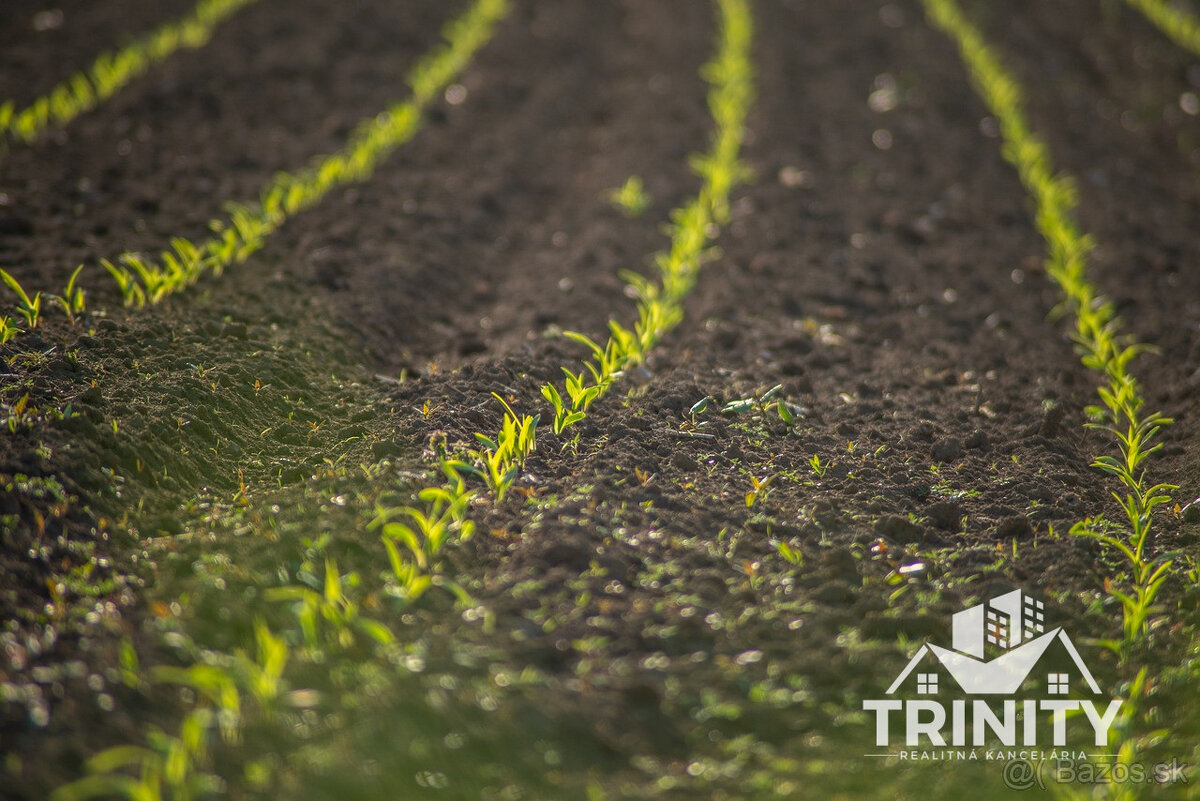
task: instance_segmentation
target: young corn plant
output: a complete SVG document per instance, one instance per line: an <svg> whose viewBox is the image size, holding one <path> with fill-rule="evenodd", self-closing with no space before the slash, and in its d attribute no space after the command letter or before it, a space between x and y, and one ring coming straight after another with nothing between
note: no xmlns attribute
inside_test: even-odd
<svg viewBox="0 0 1200 801"><path fill-rule="evenodd" d="M0 345L6 344L23 331L15 326L9 316L0 316Z"/></svg>
<svg viewBox="0 0 1200 801"><path fill-rule="evenodd" d="M167 23L147 36L118 50L102 53L88 69L75 73L24 109L17 111L11 100L0 105L0 142L15 140L27 143L33 142L52 125L65 125L111 97L130 82L181 48L196 49L208 43L216 26L237 11L257 0L202 0L187 17Z"/></svg>
<svg viewBox="0 0 1200 801"><path fill-rule="evenodd" d="M25 320L30 330L36 328L40 319L42 295L40 291L30 296L15 277L5 270L0 269L0 280L17 296L18 302L17 311Z"/></svg>
<svg viewBox="0 0 1200 801"><path fill-rule="evenodd" d="M751 489L745 495L745 503L747 508L753 508L760 502L765 505L769 496L771 487L776 477L775 475L766 476L761 480L751 474Z"/></svg>
<svg viewBox="0 0 1200 801"><path fill-rule="evenodd" d="M809 462L809 465L818 480L822 480L830 468L830 464L822 462L819 454L813 454Z"/></svg>
<svg viewBox="0 0 1200 801"><path fill-rule="evenodd" d="M74 326L77 316L85 311L86 306L84 289L78 286L78 279L83 269L83 265L79 265L69 278L61 295L51 294L47 296L61 308L68 318L69 322Z"/></svg>
<svg viewBox="0 0 1200 801"><path fill-rule="evenodd" d="M804 557L802 551L786 542L778 540L771 540L770 543L784 560L795 567L804 567Z"/></svg>
<svg viewBox="0 0 1200 801"><path fill-rule="evenodd" d="M445 545L453 540L466 541L474 535L474 524L467 516L475 495L467 486L460 470L471 467L465 463L443 460L440 467L447 480L443 485L426 487L416 493L421 507L378 507L369 528L380 530L392 575L386 578L390 594L408 604L416 602L437 581L436 560Z"/></svg>
<svg viewBox="0 0 1200 801"><path fill-rule="evenodd" d="M620 188L613 190L609 193L609 200L627 216L633 218L640 216L649 207L651 200L645 189L642 179L638 175L629 177Z"/></svg>
<svg viewBox="0 0 1200 801"><path fill-rule="evenodd" d="M631 329L610 320L608 340L601 344L581 333L565 331L564 335L590 349L591 357L578 372L564 368L565 382L561 391L550 382L540 390L554 409L553 431L557 436L586 418L589 406L605 394L624 371L644 361L646 354L683 319L683 300L693 287L703 263L712 256L709 245L719 226L729 220L729 196L735 184L748 175L739 158L746 117L754 97L753 74L749 53L753 21L746 0L717 0L719 27L717 54L703 69L702 75L710 86L708 105L716 125L707 152L691 158L691 167L702 180L702 189L689 203L671 213L668 229L670 247L656 255L657 281L630 271L621 273L637 303L637 319Z"/></svg>
<svg viewBox="0 0 1200 801"><path fill-rule="evenodd" d="M351 648L356 642L356 631L382 644L390 644L394 639L385 625L362 615L359 604L350 594L361 585L358 573L341 574L334 559L326 559L324 589L319 592L307 586L295 585L273 588L267 591L266 598L272 601L291 602L305 643L309 648L319 649L324 645L323 630L328 631L327 638L333 640L341 648Z"/></svg>
<svg viewBox="0 0 1200 801"><path fill-rule="evenodd" d="M483 479L491 491L496 502L501 502L516 479L525 463L536 447L536 431L540 416L518 416L507 401L494 392L494 397L503 405L505 412L501 427L494 438L481 433L475 433L476 439L484 446L480 449L468 451L472 462L453 461L449 464L454 469L476 474Z"/></svg>

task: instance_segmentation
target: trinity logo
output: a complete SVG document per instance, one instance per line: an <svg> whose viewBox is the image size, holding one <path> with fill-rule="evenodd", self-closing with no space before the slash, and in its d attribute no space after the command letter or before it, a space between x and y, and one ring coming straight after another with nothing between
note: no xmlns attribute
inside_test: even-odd
<svg viewBox="0 0 1200 801"><path fill-rule="evenodd" d="M1045 604L1017 589L952 615L952 648L930 643L921 646L887 689L888 699L864 700L862 709L876 713L876 745L889 746L893 728L904 727L904 746L920 746L923 740L933 746L1042 745L1065 746L1069 721L1086 720L1093 730L1095 746L1107 745L1108 732L1123 702L1112 699L1102 713L1093 699L1103 693L1070 637L1061 626L1047 627ZM985 696L967 701L963 696Z"/></svg>
<svg viewBox="0 0 1200 801"><path fill-rule="evenodd" d="M1078 671L1076 676L1061 671L1046 674L1046 689L1049 694L1067 695L1077 678L1093 694L1100 694L1100 689L1070 638L1061 627L1045 630L1043 602L1015 590L952 615L952 650L931 643L922 646L887 690L887 694L894 695L923 660L934 657L965 693L972 694L1012 694L1018 691L1053 644L1060 644ZM917 673L917 694L937 694L940 675L934 673Z"/></svg>

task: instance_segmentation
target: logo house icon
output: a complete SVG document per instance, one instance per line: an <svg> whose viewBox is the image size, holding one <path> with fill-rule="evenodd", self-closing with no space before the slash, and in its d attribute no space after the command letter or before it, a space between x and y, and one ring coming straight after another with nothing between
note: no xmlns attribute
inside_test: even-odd
<svg viewBox="0 0 1200 801"><path fill-rule="evenodd" d="M1070 638L1060 626L1046 632L1044 603L1015 590L954 614L952 620L952 649L927 642L915 653L904 669L887 690L887 694L893 695L929 655L933 656L965 693L983 695L1010 695L1018 691L1054 643L1060 642L1079 672L1077 676L1061 672L1048 673L1046 677L1047 692L1052 695L1067 695L1074 684L1081 682L1092 694L1100 694L1100 689ZM917 674L917 692L923 696L938 693L939 673L934 672Z"/></svg>

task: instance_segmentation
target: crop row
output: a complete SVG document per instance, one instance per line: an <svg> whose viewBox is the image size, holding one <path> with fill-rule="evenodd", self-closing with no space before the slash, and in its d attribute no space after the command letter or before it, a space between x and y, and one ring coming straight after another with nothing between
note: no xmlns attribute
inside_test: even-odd
<svg viewBox="0 0 1200 801"><path fill-rule="evenodd" d="M294 628L275 633L260 619L255 626L255 642L249 648L187 668L151 671L150 680L189 687L199 701L185 717L177 736L155 735L146 746L120 746L100 753L89 762L88 775L57 790L58 801L114 794L137 799L186 798L213 787L205 772L212 731L234 742L250 706L267 718L286 701L287 687L284 672L297 647L310 654L324 647L346 648L362 638L385 650L396 643L389 626L364 614L359 598L362 580L357 574L342 574L332 558L325 563L323 589L293 584L271 590L268 599L287 604L293 611ZM607 350L623 354L598 367L589 405L600 397L628 366L680 319L679 302L694 283L713 225L728 216L729 192L743 172L737 159L753 91L749 52L753 21L745 0L715 0L720 21L717 54L703 72L712 87L708 100L716 125L710 150L693 161L704 185L693 201L672 215L671 248L658 258L661 284L639 281L639 323L635 326L638 348L632 348L615 324ZM440 558L445 545L473 535L472 507L488 502L477 485L483 483L498 503L535 447L539 416L520 416L499 395L504 412L502 425L494 435L477 434L480 447L445 456L438 462L439 481L416 491L413 505L377 509L369 528L379 535L388 568L382 576L384 594L403 606L413 603L432 587L442 587L467 604L467 592L441 571ZM487 28L508 9L502 0L480 0L451 30L479 45L485 40L469 33ZM134 655L125 654L132 681L140 681Z"/></svg>
<svg viewBox="0 0 1200 801"><path fill-rule="evenodd" d="M653 258L659 274L657 283L633 271L624 274L629 291L637 298L638 318L630 329L611 319L609 323L610 335L603 345L576 331L565 335L589 347L592 357L577 374L564 367L565 380L562 392L551 381L542 386L542 394L552 405L554 413L553 430L557 436L586 417L588 407L605 393L621 372L641 362L649 350L683 318L682 301L694 286L706 256L706 249L716 229L728 221L730 190L747 175L738 158L747 112L753 97L752 67L745 55L752 30L749 16L730 11L724 14L725 33L719 55L705 67L704 74L712 85L708 106L717 126L709 153L693 159L692 166L705 183L703 189L689 204L672 212L670 225L671 247Z"/></svg>
<svg viewBox="0 0 1200 801"><path fill-rule="evenodd" d="M453 22L446 28L446 45L419 61L406 80L412 95L360 124L340 151L316 161L312 167L293 173L280 173L264 187L257 202L228 204L228 219L210 222L214 236L198 243L181 238L172 239L171 249L161 253L157 262L129 252L101 263L118 283L127 306L153 303L194 283L207 272L219 274L228 266L243 262L265 244L265 240L289 218L319 203L332 189L368 178L379 163L419 131L423 111L468 64L478 49L490 39L494 25L507 12L506 0L492 0L478 4L476 12Z"/></svg>
<svg viewBox="0 0 1200 801"><path fill-rule="evenodd" d="M230 266L243 262L264 245L268 237L293 216L319 204L333 189L369 178L379 163L418 133L424 111L468 64L478 49L490 39L494 25L507 12L507 0L488 0L477 5L478 11L452 22L445 31L445 44L425 56L413 68L405 80L411 95L361 122L338 152L316 159L310 167L290 173L279 173L264 186L256 202L226 204L226 217L210 221L211 237L196 241L176 236L156 260L131 251L99 262L117 283L127 307L151 304L184 289L209 273L217 275ZM0 269L0 277L17 296L16 312L26 323L22 330L8 316L0 317L0 344L37 325L42 311L42 295L59 301L72 320L85 306L84 290L78 283L78 267L62 295L25 289L7 272Z"/></svg>
<svg viewBox="0 0 1200 801"><path fill-rule="evenodd" d="M32 143L52 125L65 125L113 96L129 83L182 48L197 49L208 43L216 26L236 12L258 0L201 0L187 17L165 24L146 36L118 49L100 54L88 68L75 73L26 107L18 110L12 100L0 104L0 149L9 141Z"/></svg>
<svg viewBox="0 0 1200 801"><path fill-rule="evenodd" d="M1112 302L1103 296L1087 276L1087 258L1095 242L1081 231L1074 218L1077 199L1075 184L1069 176L1054 172L1046 144L1035 134L1025 116L1020 85L1005 68L979 31L964 15L954 0L924 0L929 19L956 42L980 98L999 122L1005 158L1013 164L1034 203L1036 225L1047 246L1046 273L1062 289L1063 303L1073 322L1072 336L1084 366L1103 378L1097 392L1100 403L1087 408L1088 426L1108 433L1115 445L1115 453L1096 456L1091 465L1118 480L1122 491L1113 493L1125 519L1112 521L1100 515L1081 520L1071 528L1071 534L1099 541L1124 561L1126 575L1105 583L1107 592L1120 603L1123 613L1122 637L1104 642L1125 662L1146 639L1158 595L1174 564L1174 556L1155 552L1152 527L1155 509L1168 503L1175 486L1147 481L1145 461L1162 446L1157 440L1171 420L1157 412L1146 412L1144 395L1129 368L1135 358L1151 349L1123 332ZM1125 730L1132 721L1147 675L1144 666L1130 684L1121 727ZM1138 742L1129 736L1116 746L1120 764L1130 765L1138 755Z"/></svg>
<svg viewBox="0 0 1200 801"><path fill-rule="evenodd" d="M1149 349L1123 333L1112 302L1103 297L1087 277L1087 255L1095 247L1092 238L1082 233L1073 218L1077 203L1075 184L1069 176L1053 172L1047 146L1032 130L1024 114L1020 86L999 61L980 33L964 16L953 0L924 0L931 20L955 39L981 98L999 121L1005 157L1016 167L1022 182L1035 201L1035 222L1048 248L1047 274L1060 288L1075 325L1072 335L1086 367L1101 374L1106 381L1097 389L1101 404L1086 409L1093 426L1108 432L1114 438L1119 456L1097 456L1094 466L1119 479L1128 495L1118 498L1126 515L1126 528L1114 538L1114 526L1098 517L1082 521L1072 532L1101 540L1127 557L1134 576L1133 592L1123 600L1125 641L1131 644L1145 633L1147 616L1169 562L1146 561L1146 546L1150 537L1151 511L1169 500L1165 493L1176 487L1146 484L1143 462L1162 445L1153 443L1170 420L1155 412L1143 413L1144 401L1138 383L1128 370L1132 360Z"/></svg>

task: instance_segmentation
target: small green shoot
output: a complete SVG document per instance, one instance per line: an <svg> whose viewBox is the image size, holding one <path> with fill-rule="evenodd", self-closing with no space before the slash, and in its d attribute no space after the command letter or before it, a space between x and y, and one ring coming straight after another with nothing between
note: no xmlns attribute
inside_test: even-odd
<svg viewBox="0 0 1200 801"><path fill-rule="evenodd" d="M788 543L774 539L771 543L779 555L790 564L797 567L802 567L804 563L804 558L802 552Z"/></svg>
<svg viewBox="0 0 1200 801"><path fill-rule="evenodd" d="M0 345L6 344L23 331L23 330L13 325L11 318L6 315L0 317Z"/></svg>
<svg viewBox="0 0 1200 801"><path fill-rule="evenodd" d="M776 384L762 393L730 401L722 406L721 413L728 415L756 414L764 421L777 416L789 430L795 426L799 419L805 415L806 411L803 407L789 402L782 397L783 389L782 384Z"/></svg>
<svg viewBox="0 0 1200 801"><path fill-rule="evenodd" d="M818 454L813 454L809 462L810 467L819 480L824 478L831 465L826 463L823 463Z"/></svg>
<svg viewBox="0 0 1200 801"><path fill-rule="evenodd" d="M501 427L495 438L476 432L475 437L485 447L469 452L475 464L461 466L481 476L492 491L497 504L502 501L526 460L536 447L536 429L540 416L518 416L509 404L499 394L492 394L503 405L505 414Z"/></svg>
<svg viewBox="0 0 1200 801"><path fill-rule="evenodd" d="M621 187L610 192L609 200L629 217L634 218L639 216L649 207L651 199L645 190L642 179L637 174L629 177Z"/></svg>
<svg viewBox="0 0 1200 801"><path fill-rule="evenodd" d="M771 485L775 479L774 475L768 476L761 480L752 475L750 478L752 486L751 490L745 494L745 503L748 508L752 508L759 502L766 503L770 490Z"/></svg>
<svg viewBox="0 0 1200 801"><path fill-rule="evenodd" d="M17 309L18 313L25 319L30 329L37 327L41 312L41 303L42 297L41 292L37 292L31 297L21 285L17 279L5 270L0 269L0 278L18 298L19 303Z"/></svg>
<svg viewBox="0 0 1200 801"><path fill-rule="evenodd" d="M62 295L47 295L50 299L61 307L73 326L76 321L77 316L85 311L85 291L78 284L78 278L83 269L83 265L79 265L70 276L65 287Z"/></svg>

